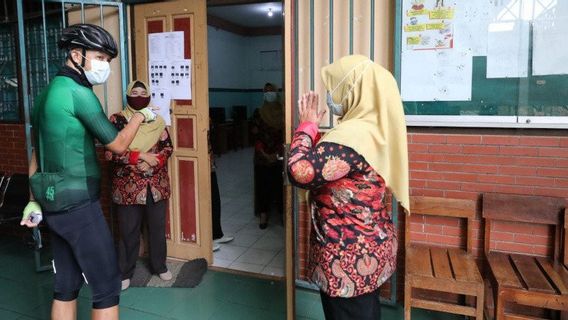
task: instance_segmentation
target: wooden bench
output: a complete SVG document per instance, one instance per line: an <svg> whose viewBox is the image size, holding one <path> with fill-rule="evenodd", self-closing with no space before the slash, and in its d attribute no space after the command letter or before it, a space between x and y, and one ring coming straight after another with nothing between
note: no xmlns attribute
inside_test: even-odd
<svg viewBox="0 0 568 320"><path fill-rule="evenodd" d="M411 320L411 308L414 307L457 314L474 317L479 320L483 320L483 305L484 298L483 281L475 260L471 254L473 241L471 224L476 212L476 202L472 200L451 199L428 197L411 197L411 208L412 214L419 214L467 219L467 230L466 249L412 245L410 239L410 216L406 216L405 231L405 247L406 251L405 264L405 284L404 303L405 320ZM475 306L466 305L458 302L454 303L436 301L429 299L424 299L413 296L413 289L424 289L439 292L466 296L475 300Z"/></svg>
<svg viewBox="0 0 568 320"><path fill-rule="evenodd" d="M483 195L483 217L485 221L485 253L492 279L493 293L495 301L494 315L496 320L509 319L541 319L534 316L515 314L510 310L506 310L506 305L513 303L519 305L542 309L564 311L568 310L568 277L566 243L564 247L564 260L560 258L562 249L561 242L566 242L566 204L563 198L488 193ZM491 241L492 227L496 221L504 221L531 224L548 225L554 228L553 254L551 258L499 251L492 248ZM561 241L561 232L564 226L564 241ZM560 222L564 219L564 225Z"/></svg>

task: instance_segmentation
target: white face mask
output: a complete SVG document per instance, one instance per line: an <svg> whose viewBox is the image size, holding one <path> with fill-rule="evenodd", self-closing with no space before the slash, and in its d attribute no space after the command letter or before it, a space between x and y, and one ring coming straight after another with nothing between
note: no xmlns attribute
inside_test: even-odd
<svg viewBox="0 0 568 320"><path fill-rule="evenodd" d="M264 95L264 100L270 103L271 102L275 102L277 98L277 93L275 92L265 92Z"/></svg>
<svg viewBox="0 0 568 320"><path fill-rule="evenodd" d="M109 62L93 59L88 59L85 57L83 57L91 62L91 70L87 70L83 69L87 79L91 85L99 85L105 83L108 79L110 75L111 71Z"/></svg>

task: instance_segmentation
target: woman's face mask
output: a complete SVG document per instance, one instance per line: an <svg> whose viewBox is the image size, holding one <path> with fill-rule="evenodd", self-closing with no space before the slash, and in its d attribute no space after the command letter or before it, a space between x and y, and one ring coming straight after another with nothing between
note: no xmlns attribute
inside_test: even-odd
<svg viewBox="0 0 568 320"><path fill-rule="evenodd" d="M361 79L367 68L371 65L372 61L368 60L363 61L357 65L343 77L332 91L327 91L327 98L326 102L329 109L331 113L337 116L341 117L346 113L346 109L342 104L351 93L354 88L356 83ZM363 64L363 62L367 64L361 73L354 82L347 93L345 94L340 103L335 103L333 100L333 94L341 85L348 77L351 73L355 71L359 65Z"/></svg>
<svg viewBox="0 0 568 320"><path fill-rule="evenodd" d="M271 92L269 91L264 93L264 100L270 103L273 102L275 102L277 99L277 93L275 92Z"/></svg>
<svg viewBox="0 0 568 320"><path fill-rule="evenodd" d="M148 106L150 102L151 99L148 95L147 97L141 96L127 96L127 102L129 106L136 110L140 110Z"/></svg>
<svg viewBox="0 0 568 320"><path fill-rule="evenodd" d="M340 117L344 115L344 109L342 105L343 104L337 104L333 102L332 96L328 90L327 95L327 101L326 99L327 105L331 113L335 115Z"/></svg>
<svg viewBox="0 0 568 320"><path fill-rule="evenodd" d="M134 109L137 110L143 109L149 105L151 98L148 94L146 90L146 89L139 87L135 87L130 91L130 95L126 95L128 105Z"/></svg>

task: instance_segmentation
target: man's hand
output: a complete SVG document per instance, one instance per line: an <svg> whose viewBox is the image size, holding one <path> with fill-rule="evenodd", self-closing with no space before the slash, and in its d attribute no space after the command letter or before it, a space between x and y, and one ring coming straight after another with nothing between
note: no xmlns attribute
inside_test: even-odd
<svg viewBox="0 0 568 320"><path fill-rule="evenodd" d="M147 107L137 111L136 112L141 114L143 115L145 119L144 122L147 123L154 121L156 118L156 114L149 108Z"/></svg>
<svg viewBox="0 0 568 320"><path fill-rule="evenodd" d="M24 209L21 222L20 221L20 225L24 225L30 228L36 227L41 221L42 219L42 211L40 206L37 202L32 200L28 202L28 203Z"/></svg>

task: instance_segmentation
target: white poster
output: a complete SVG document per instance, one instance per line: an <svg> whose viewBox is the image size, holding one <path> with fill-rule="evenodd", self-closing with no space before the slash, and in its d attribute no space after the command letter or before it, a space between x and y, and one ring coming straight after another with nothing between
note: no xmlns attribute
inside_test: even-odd
<svg viewBox="0 0 568 320"><path fill-rule="evenodd" d="M568 2L564 1L559 1L552 10L546 10L544 14L533 22L533 50L532 71L533 75L551 75L568 74Z"/></svg>
<svg viewBox="0 0 568 320"><path fill-rule="evenodd" d="M457 2L457 7L455 11L454 26L454 38L460 40L455 42L454 48L466 50L470 50L473 56L487 56L487 42L488 28L489 24L492 19L492 9L496 0L461 0Z"/></svg>
<svg viewBox="0 0 568 320"><path fill-rule="evenodd" d="M401 83L402 83L401 94L404 101L466 101L471 100L472 76L472 56L469 50L440 50L436 51L407 51L402 53L401 58L402 69L401 72L402 76Z"/></svg>
<svg viewBox="0 0 568 320"><path fill-rule="evenodd" d="M527 77L528 73L529 55L529 42L530 26L528 21L520 20L508 22L496 22L489 25L487 61L487 78L508 78Z"/></svg>
<svg viewBox="0 0 568 320"><path fill-rule="evenodd" d="M169 60L184 59L184 31L178 31L176 32L170 32L154 33L148 34L148 44L149 60L161 60L165 59Z"/></svg>
<svg viewBox="0 0 568 320"><path fill-rule="evenodd" d="M170 63L169 76L170 86L169 86L172 99L192 99L191 84L191 59L184 59L182 60L173 61Z"/></svg>
<svg viewBox="0 0 568 320"><path fill-rule="evenodd" d="M166 58L170 60L177 60L184 59L184 31L178 31L176 32L168 32L162 33L165 39L166 47Z"/></svg>
<svg viewBox="0 0 568 320"><path fill-rule="evenodd" d="M149 60L161 60L166 58L166 53L167 49L163 33L152 33L148 35L148 47L149 57L148 55Z"/></svg>
<svg viewBox="0 0 568 320"><path fill-rule="evenodd" d="M171 99L169 91L165 89L158 88L151 92L151 102L150 104L152 109L165 120L166 125L169 126L171 125L170 109Z"/></svg>
<svg viewBox="0 0 568 320"><path fill-rule="evenodd" d="M148 64L149 68L148 72L149 84L152 90L160 89L167 89L170 83L170 63L166 60L149 60Z"/></svg>

